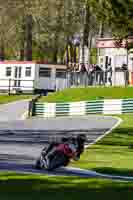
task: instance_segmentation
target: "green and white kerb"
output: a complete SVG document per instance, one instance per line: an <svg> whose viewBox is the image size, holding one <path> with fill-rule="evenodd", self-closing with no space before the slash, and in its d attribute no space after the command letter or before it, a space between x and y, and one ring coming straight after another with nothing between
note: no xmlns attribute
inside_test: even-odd
<svg viewBox="0 0 133 200"><path fill-rule="evenodd" d="M133 99L107 99L109 100L104 100L86 101L77 102L59 103L41 103L39 102L35 103L34 112L35 112L34 115L37 116L45 118L61 116L77 116L81 115L82 116L90 114L116 114L129 113L133 113Z"/></svg>

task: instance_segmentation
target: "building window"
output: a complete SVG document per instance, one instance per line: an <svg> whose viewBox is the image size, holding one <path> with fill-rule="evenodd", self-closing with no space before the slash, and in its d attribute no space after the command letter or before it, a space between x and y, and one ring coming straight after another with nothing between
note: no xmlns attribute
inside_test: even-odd
<svg viewBox="0 0 133 200"><path fill-rule="evenodd" d="M51 73L51 69L47 68L40 67L39 70L39 77L50 77Z"/></svg>
<svg viewBox="0 0 133 200"><path fill-rule="evenodd" d="M11 75L11 67L6 67L6 77L10 77Z"/></svg>
<svg viewBox="0 0 133 200"><path fill-rule="evenodd" d="M31 67L26 67L25 73L25 77L31 77Z"/></svg>
<svg viewBox="0 0 133 200"><path fill-rule="evenodd" d="M66 71L62 69L56 69L56 78L66 78Z"/></svg>

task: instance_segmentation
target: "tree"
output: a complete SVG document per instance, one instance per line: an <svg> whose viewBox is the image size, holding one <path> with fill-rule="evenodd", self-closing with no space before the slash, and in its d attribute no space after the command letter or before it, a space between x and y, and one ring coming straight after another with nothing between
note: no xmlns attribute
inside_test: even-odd
<svg viewBox="0 0 133 200"><path fill-rule="evenodd" d="M0 6L1 4L0 9L0 59L3 60L5 59L6 49L6 47L11 48L12 45L13 47L13 41L15 40L10 41L10 36L11 38L14 33L15 28L14 23L15 20L16 22L16 7L12 7L12 9L10 9L10 1L8 0L6 1L0 0Z"/></svg>
<svg viewBox="0 0 133 200"><path fill-rule="evenodd" d="M128 32L133 32L133 4L132 0L98 0L100 1L94 0L89 0L91 1L87 1L92 4L91 5L96 16L98 21L107 25L108 29L112 29L111 30L114 36L119 38L122 37L128 37L126 36L130 33Z"/></svg>

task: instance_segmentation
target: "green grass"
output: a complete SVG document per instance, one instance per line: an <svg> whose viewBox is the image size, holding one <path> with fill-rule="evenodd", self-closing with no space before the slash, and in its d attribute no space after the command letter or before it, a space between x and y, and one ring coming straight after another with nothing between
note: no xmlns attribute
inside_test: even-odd
<svg viewBox="0 0 133 200"><path fill-rule="evenodd" d="M32 95L10 95L12 96L6 95L0 95L0 104L3 104L15 101L19 100L32 98Z"/></svg>
<svg viewBox="0 0 133 200"><path fill-rule="evenodd" d="M114 182L110 180L98 179L93 179L89 178L89 179L74 177L53 177L29 175L19 175L12 173L1 173L0 176L0 199L3 200L45 200L43 199L50 200L76 200L87 199L100 200L98 199L106 200L108 197L108 200L116 199L125 200L125 199L132 200L133 188L133 183L119 182Z"/></svg>
<svg viewBox="0 0 133 200"><path fill-rule="evenodd" d="M86 151L83 155L80 161L76 163L73 163L73 165L79 167L87 169L91 169L97 171L97 172L101 172L119 175L126 175L133 176L133 114L129 115L126 115L120 116L123 120L123 121L119 127L118 127L111 133L105 137L100 141L86 150Z"/></svg>
<svg viewBox="0 0 133 200"><path fill-rule="evenodd" d="M97 88L76 88L66 89L60 92L58 92L51 94L46 97L42 97L40 100L40 101L45 102L61 102L82 101L91 100L104 98L109 99L129 98L133 98L133 88L131 87L124 88L120 87L102 87L104 88L101 87Z"/></svg>

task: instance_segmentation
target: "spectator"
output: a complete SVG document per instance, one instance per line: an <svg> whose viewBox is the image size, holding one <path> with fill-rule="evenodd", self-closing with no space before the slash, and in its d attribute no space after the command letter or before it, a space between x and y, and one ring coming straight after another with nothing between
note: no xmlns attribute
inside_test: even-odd
<svg viewBox="0 0 133 200"><path fill-rule="evenodd" d="M95 71L96 83L98 83L100 86L102 82L103 84L103 72L102 68L98 65L95 65L95 69L94 67Z"/></svg>
<svg viewBox="0 0 133 200"><path fill-rule="evenodd" d="M122 69L124 72L125 85L128 85L129 83L129 74L127 65L123 63L122 68Z"/></svg>
<svg viewBox="0 0 133 200"><path fill-rule="evenodd" d="M107 71L108 73L108 80L111 86L112 86L112 67L109 63Z"/></svg>

